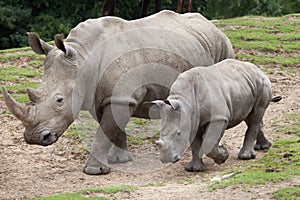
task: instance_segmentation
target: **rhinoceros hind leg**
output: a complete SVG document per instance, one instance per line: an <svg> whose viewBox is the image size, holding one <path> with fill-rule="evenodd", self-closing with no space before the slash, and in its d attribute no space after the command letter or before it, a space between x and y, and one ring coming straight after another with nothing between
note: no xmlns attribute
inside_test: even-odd
<svg viewBox="0 0 300 200"><path fill-rule="evenodd" d="M131 152L128 151L126 147L126 149L123 149L117 146L118 145L113 145L109 151L108 158L108 162L111 163L123 163L134 160L132 155Z"/></svg>
<svg viewBox="0 0 300 200"><path fill-rule="evenodd" d="M246 160L255 159L256 155L256 153L255 152L251 150L251 151L246 152L246 151L242 153L241 152L238 154L238 158L242 160Z"/></svg>
<svg viewBox="0 0 300 200"><path fill-rule="evenodd" d="M265 136L263 132L263 125L261 122L259 130L257 137L256 143L254 147L254 150L263 150L268 149L270 148L272 144Z"/></svg>
<svg viewBox="0 0 300 200"><path fill-rule="evenodd" d="M86 162L83 169L83 172L90 175L97 175L106 174L110 172L110 168L107 166L101 163L94 157L90 156L88 160Z"/></svg>
<svg viewBox="0 0 300 200"><path fill-rule="evenodd" d="M254 148L257 149L261 149L268 148L272 145L271 144L265 137L262 130L263 126L262 120L266 109L269 103L268 99L270 99L270 89L267 83L264 88L263 87L260 95L259 95L255 105L254 106L252 111L245 120L246 123L248 127L247 132L246 130L243 146L238 156L239 158L244 160L249 159L254 159L255 157L255 153Z"/></svg>
<svg viewBox="0 0 300 200"><path fill-rule="evenodd" d="M262 150L269 149L272 145L272 143L268 141L268 142L261 144L257 142L256 143L254 147L254 150Z"/></svg>
<svg viewBox="0 0 300 200"><path fill-rule="evenodd" d="M244 160L255 159L256 155L255 151L254 150L254 145L256 138L257 140L259 130L260 128L260 123L261 123L258 119L261 117L261 118L263 117L255 113L255 112L249 116L245 121L248 127L247 131L246 131L242 149L240 151L238 155L238 158L242 160Z"/></svg>

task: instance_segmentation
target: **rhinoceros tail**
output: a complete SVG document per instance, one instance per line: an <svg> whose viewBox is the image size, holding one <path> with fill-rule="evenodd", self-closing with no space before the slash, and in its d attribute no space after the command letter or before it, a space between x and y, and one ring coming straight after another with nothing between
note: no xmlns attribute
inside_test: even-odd
<svg viewBox="0 0 300 200"><path fill-rule="evenodd" d="M273 97L271 100L271 102L278 102L283 98L280 96L275 96L277 97Z"/></svg>

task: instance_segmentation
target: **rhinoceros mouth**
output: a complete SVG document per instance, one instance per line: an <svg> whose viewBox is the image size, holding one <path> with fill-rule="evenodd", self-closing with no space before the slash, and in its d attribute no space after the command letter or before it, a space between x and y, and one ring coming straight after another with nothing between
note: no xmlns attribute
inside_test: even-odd
<svg viewBox="0 0 300 200"><path fill-rule="evenodd" d="M180 155L179 154L175 154L169 157L165 157L163 155L160 159L161 162L164 163L175 163L179 161L180 159Z"/></svg>
<svg viewBox="0 0 300 200"><path fill-rule="evenodd" d="M45 130L41 132L40 133L40 137L41 145L46 146L50 145L54 143L58 140L58 137L56 133L50 130Z"/></svg>

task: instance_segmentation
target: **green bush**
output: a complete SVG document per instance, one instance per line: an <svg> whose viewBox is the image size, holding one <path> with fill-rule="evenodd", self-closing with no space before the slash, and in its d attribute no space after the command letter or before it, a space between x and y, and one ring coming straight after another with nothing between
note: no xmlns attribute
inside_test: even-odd
<svg viewBox="0 0 300 200"><path fill-rule="evenodd" d="M38 32L43 39L47 41L52 40L54 35L58 33L63 33L66 37L71 28L75 27L78 23L90 18L96 18L101 16L101 11L104 0L92 0L88 1L74 0L67 0L63 1L59 0L2 0L0 3L0 49L27 46L27 39L26 32ZM300 12L300 0L214 0L193 0L193 11L200 12L209 19L230 18L246 15L252 15L275 16L291 13ZM115 15L129 20L139 18L141 13L141 4L140 0L117 0L115 7ZM177 0L162 0L162 9L167 9L176 11L177 7ZM155 12L155 7L154 0L151 0L147 14L151 14ZM186 8L187 1L184 1L185 5L184 12Z"/></svg>

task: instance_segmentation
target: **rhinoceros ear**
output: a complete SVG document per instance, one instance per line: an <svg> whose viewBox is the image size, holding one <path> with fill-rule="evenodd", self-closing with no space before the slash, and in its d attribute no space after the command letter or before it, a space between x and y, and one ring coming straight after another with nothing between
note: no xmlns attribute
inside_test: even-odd
<svg viewBox="0 0 300 200"><path fill-rule="evenodd" d="M179 100L175 99L168 99L163 101L165 102L165 103L169 105L171 105L174 110L180 110L181 104L181 102Z"/></svg>
<svg viewBox="0 0 300 200"><path fill-rule="evenodd" d="M156 107L161 108L164 104L165 106L165 102L162 100L153 100L155 101L148 102L144 102L144 105L148 107L149 108L153 106L158 106Z"/></svg>
<svg viewBox="0 0 300 200"><path fill-rule="evenodd" d="M66 53L66 49L64 43L63 44L64 35L62 34L56 34L54 38L55 42L55 45L61 50L65 53Z"/></svg>
<svg viewBox="0 0 300 200"><path fill-rule="evenodd" d="M54 48L52 47L54 46L50 45L42 40L40 38L38 34L33 32L29 32L28 35L28 40L29 44L34 52L38 54L43 54L47 55L49 51L50 51Z"/></svg>
<svg viewBox="0 0 300 200"><path fill-rule="evenodd" d="M76 50L69 46L70 47L66 46L68 47L65 46L63 41L64 39L64 35L62 34L56 34L54 38L55 40L55 44L57 47L58 48L64 52L66 57L71 58L69 59L74 60L76 59L76 54L77 56Z"/></svg>

